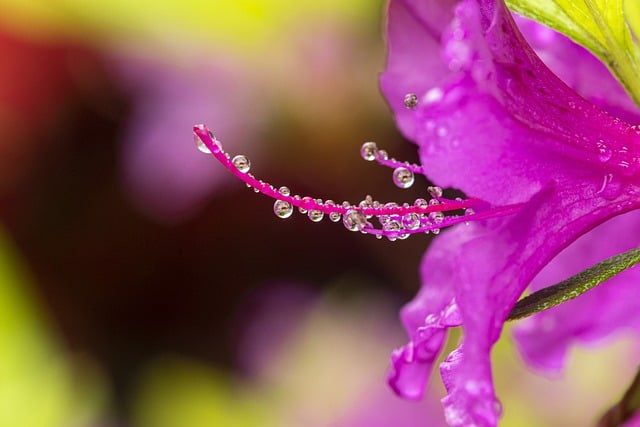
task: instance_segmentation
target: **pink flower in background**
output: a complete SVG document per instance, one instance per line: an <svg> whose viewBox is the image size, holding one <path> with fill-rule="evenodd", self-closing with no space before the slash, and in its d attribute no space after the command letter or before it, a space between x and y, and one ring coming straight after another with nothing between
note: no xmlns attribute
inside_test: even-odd
<svg viewBox="0 0 640 427"><path fill-rule="evenodd" d="M175 63L137 58L120 58L114 61L114 68L129 91L135 95L132 116L124 135L123 170L124 178L132 202L145 213L160 220L172 222L190 216L213 192L222 188L229 176L221 170L210 167L210 163L195 150L184 150L182 132L192 126L194 117L215 121L219 126L218 131L232 135L240 147L245 147L253 140L264 119L261 98L255 98L256 89L251 85L255 80L245 73L241 64L229 60L225 61L199 57L193 60L177 59ZM233 113L242 110L251 98L251 114L246 116ZM259 147L253 147L252 152L259 153Z"/></svg>

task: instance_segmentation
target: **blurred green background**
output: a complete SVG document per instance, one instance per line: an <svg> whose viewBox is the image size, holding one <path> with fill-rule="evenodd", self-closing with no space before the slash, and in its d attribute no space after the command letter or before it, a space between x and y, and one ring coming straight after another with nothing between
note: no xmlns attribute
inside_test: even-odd
<svg viewBox="0 0 640 427"><path fill-rule="evenodd" d="M402 192L393 186L389 172L359 159L359 144L372 139L398 158L417 161L416 149L399 135L378 89L377 76L384 66L383 2L365 0L309 2L286 0L194 0L170 1L0 0L0 272L0 426L46 427L123 426L156 427L227 426L440 426L443 421L438 400L443 394L437 375L424 403L405 402L395 398L383 383L390 351L405 341L396 313L418 288L418 267L429 236L391 243L349 233L329 221L315 225L299 214L284 222L272 214L272 202L248 190L192 144L191 125L205 121L231 153L241 152L252 158L252 172L276 185L288 185L296 192L326 199L359 201L368 193L381 200L410 201L425 194L426 180ZM527 373L505 338L496 350L496 382L506 410L503 426L583 425L612 403L632 374L630 340L620 339L597 351L574 353L569 375L552 381ZM612 372L599 368L613 362L624 367Z"/></svg>

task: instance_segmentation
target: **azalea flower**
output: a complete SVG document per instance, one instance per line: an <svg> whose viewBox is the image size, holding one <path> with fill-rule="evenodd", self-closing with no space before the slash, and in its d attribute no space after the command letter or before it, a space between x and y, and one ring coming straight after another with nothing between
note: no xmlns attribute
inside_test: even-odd
<svg viewBox="0 0 640 427"><path fill-rule="evenodd" d="M568 245L608 219L638 208L638 129L605 111L624 112L624 119L638 121L637 111L603 67L585 51L554 34L547 44L534 23L527 23L524 28L558 68L562 68L570 88L543 63L521 33L502 1L425 2L396 0L390 3L388 29L389 59L381 84L403 133L418 144L422 163L430 178L441 185L459 189L495 205L524 203L517 214L453 229L435 241L423 260L421 293L403 310L402 316L411 341L392 355L393 368L389 383L403 396L419 399L449 327L463 325L464 341L440 366L448 395L443 401L448 422L452 425L496 425L501 410L491 380L490 352L511 309L533 278ZM559 309L537 317L521 335L528 360L557 367L570 341L604 335L621 326L637 327L637 316L618 316L613 313L638 313L636 297L601 308L603 294L623 297L628 291L615 285L633 285L621 275L616 281ZM590 233L580 244L584 246L598 238L598 249L589 257L579 248L550 265L549 270L578 271L595 258L636 244L633 232L617 243ZM403 107L402 95L409 92L422 94L422 106L411 111ZM635 213L606 226L622 231L638 218ZM548 320L573 317L566 329ZM559 56L559 47L569 47L567 57ZM606 317L593 320L594 312L602 313ZM602 92L602 86L615 88L612 92ZM581 313L577 319L568 312Z"/></svg>
<svg viewBox="0 0 640 427"><path fill-rule="evenodd" d="M548 286L548 280L581 270L596 260L637 244L634 238L640 200L636 176L640 167L640 136L638 111L604 67L585 50L532 22L518 19L522 31L502 0L465 0L460 1L390 0L388 15L388 62L380 83L402 133L418 145L422 165L407 164L391 158L371 142L362 145L362 157L394 168L394 182L403 189L412 184L415 173L423 173L440 186L460 189L471 198L456 200L445 199L439 186L430 188L430 200L420 199L411 204L384 203L367 196L361 203L339 203L294 195L285 186L279 189L252 176L247 156L229 156L204 125L195 126L197 142L252 188L275 199L274 212L285 219L297 208L315 222L327 215L350 230L396 240L421 232L438 233L442 227L456 225L433 242L422 263L422 288L414 300L403 309L402 318L411 341L393 353L389 383L399 395L413 399L422 398L430 372L451 327L463 326L463 341L439 367L448 394L443 400L447 422L453 426L496 426L502 410L493 386L490 353L513 306L539 273L533 288ZM638 299L633 297L631 278L637 273L631 270L595 291L526 323L518 334L526 359L538 367L560 370L568 345L573 341L592 341L625 326L638 332ZM626 235L615 243L597 234L601 223L605 232ZM559 254L577 240L568 252Z"/></svg>

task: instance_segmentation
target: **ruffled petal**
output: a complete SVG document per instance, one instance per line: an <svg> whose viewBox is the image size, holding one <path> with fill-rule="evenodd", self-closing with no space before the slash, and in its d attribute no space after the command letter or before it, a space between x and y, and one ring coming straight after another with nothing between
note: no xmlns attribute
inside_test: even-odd
<svg viewBox="0 0 640 427"><path fill-rule="evenodd" d="M491 378L490 349L500 335L505 319L522 292L541 269L565 247L588 230L614 216L640 206L638 189L630 189L612 201L590 193L591 186L575 181L577 188L549 186L533 197L520 213L508 219L475 226L484 229L484 234L451 249L456 251L457 280L444 286L453 285L456 303L461 316L464 333L463 344L440 366L448 395L443 401L448 422L454 426L476 425L483 426L496 426L500 413ZM444 284L428 280L423 283L423 287L440 287ZM451 233L462 233L459 227Z"/></svg>

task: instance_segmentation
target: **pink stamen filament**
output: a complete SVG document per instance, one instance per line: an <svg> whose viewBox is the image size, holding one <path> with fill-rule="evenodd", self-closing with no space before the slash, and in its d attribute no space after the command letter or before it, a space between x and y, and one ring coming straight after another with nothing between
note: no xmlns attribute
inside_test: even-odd
<svg viewBox="0 0 640 427"><path fill-rule="evenodd" d="M256 178L251 173L241 171L234 163L230 155L224 151L220 142L213 135L203 124L194 126L194 134L219 162L239 179L255 190L273 199L287 202L292 206L308 212L317 211L327 214L339 214L343 216L355 211L360 213L366 217L386 218L386 222L395 221L400 225L400 229L388 230L375 228L369 221L356 229L366 234L388 237L394 241L396 237L411 234L430 232L437 232L441 228L468 221L492 218L511 214L519 210L521 204L494 208L489 207L488 203L476 198L451 200L433 194L430 202L417 205L397 205L361 206L349 203L343 204L329 204L310 197L303 197L282 193L272 185ZM382 159L376 159L379 164L391 167L405 167L417 173L422 173L422 167L418 165L411 165L392 159ZM403 218L412 214L417 214L419 223L410 228L403 227ZM460 211L461 210L474 213L461 215L443 216L442 212Z"/></svg>

